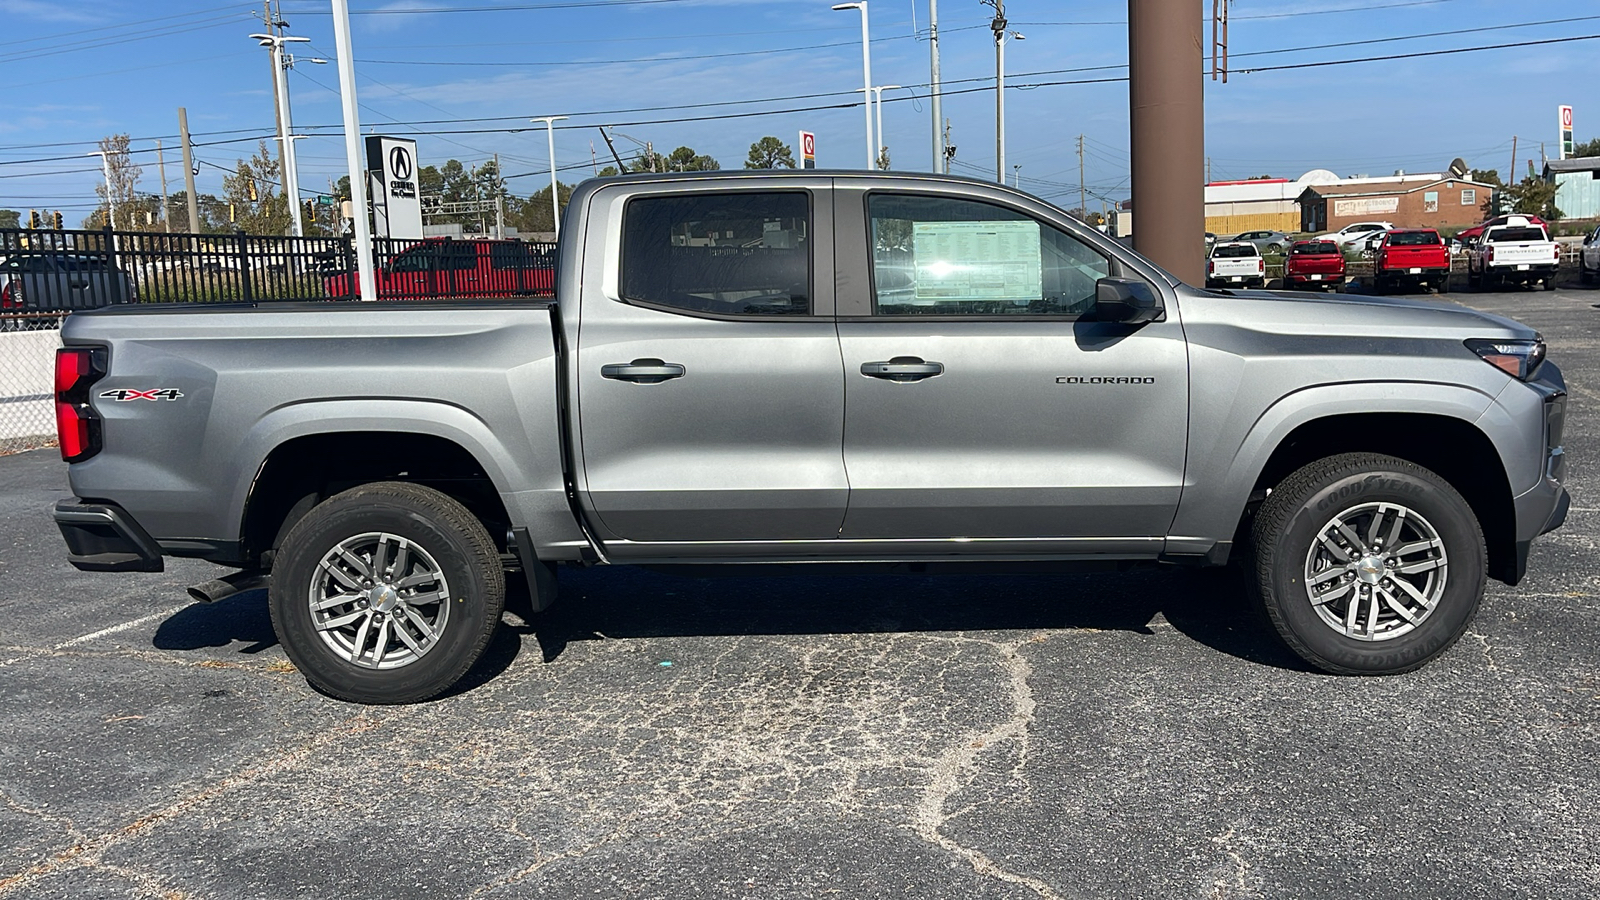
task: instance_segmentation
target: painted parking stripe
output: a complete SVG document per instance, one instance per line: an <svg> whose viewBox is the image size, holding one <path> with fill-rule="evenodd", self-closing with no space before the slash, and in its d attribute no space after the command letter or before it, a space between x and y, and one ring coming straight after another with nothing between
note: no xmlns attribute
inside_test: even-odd
<svg viewBox="0 0 1600 900"><path fill-rule="evenodd" d="M90 642L100 638L138 627L149 622L168 617L185 608L189 605L187 604L166 610L153 613L128 622L113 626L80 636L55 645L50 649L58 650L77 645Z"/></svg>

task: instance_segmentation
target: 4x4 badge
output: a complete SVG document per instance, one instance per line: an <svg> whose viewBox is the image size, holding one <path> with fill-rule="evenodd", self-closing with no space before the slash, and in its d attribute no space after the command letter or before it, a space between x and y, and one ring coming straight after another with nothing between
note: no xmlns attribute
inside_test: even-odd
<svg viewBox="0 0 1600 900"><path fill-rule="evenodd" d="M141 399L148 400L165 400L170 401L178 399L184 396L177 388L162 388L145 390L129 389L117 389L104 391L98 395L103 399L112 399L118 401L125 401Z"/></svg>

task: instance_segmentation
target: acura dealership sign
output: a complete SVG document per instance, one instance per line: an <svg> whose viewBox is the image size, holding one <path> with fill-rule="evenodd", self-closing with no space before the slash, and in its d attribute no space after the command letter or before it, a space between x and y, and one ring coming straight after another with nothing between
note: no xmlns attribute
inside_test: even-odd
<svg viewBox="0 0 1600 900"><path fill-rule="evenodd" d="M382 136L369 136L366 140L370 195L372 199L375 236L395 238L419 238L423 236L421 207L417 182L416 141Z"/></svg>

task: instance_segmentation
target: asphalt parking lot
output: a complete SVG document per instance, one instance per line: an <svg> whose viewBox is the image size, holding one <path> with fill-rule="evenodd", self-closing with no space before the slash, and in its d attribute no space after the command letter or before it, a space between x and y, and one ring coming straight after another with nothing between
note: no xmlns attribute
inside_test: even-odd
<svg viewBox="0 0 1600 900"><path fill-rule="evenodd" d="M404 708L360 708L313 693L277 647L259 591L210 606L188 604L182 590L219 570L183 562L158 575L90 575L69 568L48 507L67 487L55 450L0 457L0 897L413 897L1572 898L1600 896L1600 472L1600 289L1450 297L1539 327L1573 394L1566 441L1574 506L1565 528L1537 542L1522 586L1492 585L1471 633L1444 657L1410 676L1347 679L1309 672L1257 625L1230 575L1155 568L1120 575L688 578L621 569L562 572L562 602L537 618L516 605L484 665L446 699Z"/></svg>

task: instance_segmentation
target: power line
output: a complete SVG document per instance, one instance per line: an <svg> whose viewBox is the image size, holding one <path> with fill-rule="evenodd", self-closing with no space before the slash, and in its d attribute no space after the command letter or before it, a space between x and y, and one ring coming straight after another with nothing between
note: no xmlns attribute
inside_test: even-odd
<svg viewBox="0 0 1600 900"><path fill-rule="evenodd" d="M695 0L566 0L566 2L557 2L496 6L455 7L387 8L349 9L349 15L403 15L529 11L603 8L607 7L670 4L691 2ZM291 15L331 15L331 10L310 7L291 11Z"/></svg>

